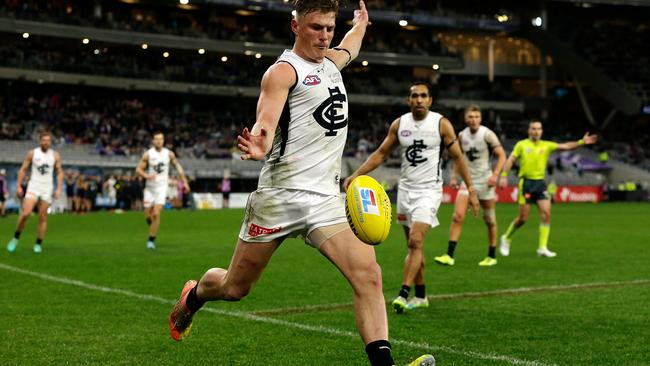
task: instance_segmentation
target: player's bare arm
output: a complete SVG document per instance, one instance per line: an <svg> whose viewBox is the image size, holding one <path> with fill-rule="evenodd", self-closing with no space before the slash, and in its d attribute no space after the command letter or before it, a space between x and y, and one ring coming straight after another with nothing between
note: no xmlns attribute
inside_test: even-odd
<svg viewBox="0 0 650 366"><path fill-rule="evenodd" d="M359 1L359 9L354 11L353 27L346 34L339 45L327 51L326 56L336 64L339 70L345 67L358 56L367 27L370 23L368 13L363 0Z"/></svg>
<svg viewBox="0 0 650 366"><path fill-rule="evenodd" d="M179 176L183 183L183 190L185 193L189 193L191 189L188 181L184 173L184 170L180 164L174 153L170 151L169 155L170 159L170 162L174 167Z"/></svg>
<svg viewBox="0 0 650 366"><path fill-rule="evenodd" d="M143 178L147 180L151 180L155 178L155 176L148 176L145 170L147 168L149 156L148 158L148 152L145 152L142 157L136 168L136 174Z"/></svg>
<svg viewBox="0 0 650 366"><path fill-rule="evenodd" d="M285 62L278 62L267 70L262 79L260 96L258 101L256 122L251 131L245 128L237 140L239 149L242 153L241 160L262 160L271 149L275 132L284 106L288 97L289 89L296 83L296 75L293 67Z"/></svg>
<svg viewBox="0 0 650 366"><path fill-rule="evenodd" d="M456 135L452 125L448 119L442 117L440 126L441 130L441 135L443 140L443 144L448 151L450 155L454 160L454 164L458 167L458 171L466 185L469 193L469 200L471 209L474 216L478 216L479 206L479 202L476 190L472 182L468 167L467 166Z"/></svg>
<svg viewBox="0 0 650 366"><path fill-rule="evenodd" d="M511 154L506 161L506 162L499 177L498 184L501 188L507 186L507 176L512 167L517 160L517 157L513 154L511 152Z"/></svg>
<svg viewBox="0 0 650 366"><path fill-rule="evenodd" d="M60 154L57 151L55 154L55 161L54 168L56 175L56 187L54 195L54 198L57 199L61 196L62 192L63 182L64 175L61 162Z"/></svg>
<svg viewBox="0 0 650 366"><path fill-rule="evenodd" d="M364 175L372 171L385 162L389 156L399 144L397 133L399 126L400 119L399 118L392 122L387 135L380 146L376 149L358 169L344 181L344 188L346 191L353 179L361 175Z"/></svg>
<svg viewBox="0 0 650 366"><path fill-rule="evenodd" d="M459 189L460 185L457 178L459 174L458 168L458 164L453 164L452 171L450 177L450 186L455 189ZM459 144L459 147L462 153L464 153L462 149L462 145ZM459 139L457 140L461 140L461 134L460 132L457 138Z"/></svg>
<svg viewBox="0 0 650 366"><path fill-rule="evenodd" d="M598 139L597 135L586 132L581 140L563 143L557 145L557 150L560 151L574 150L584 145L591 145L596 143Z"/></svg>
<svg viewBox="0 0 650 366"><path fill-rule="evenodd" d="M20 168L17 176L16 189L16 193L18 197L23 197L24 193L23 188L23 182L25 177L28 170L31 165L31 163L33 156L33 150L30 150L27 154Z"/></svg>
<svg viewBox="0 0 650 366"><path fill-rule="evenodd" d="M505 164L506 160L506 155L505 151L502 146L497 146L492 150L492 154L498 159L494 167L491 175L488 179L487 184L489 187L493 187L497 185L499 181L500 174Z"/></svg>

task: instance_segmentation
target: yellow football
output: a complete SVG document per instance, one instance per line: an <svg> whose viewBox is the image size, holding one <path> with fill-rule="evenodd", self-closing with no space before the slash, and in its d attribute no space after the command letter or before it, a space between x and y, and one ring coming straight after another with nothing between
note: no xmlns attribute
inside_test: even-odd
<svg viewBox="0 0 650 366"><path fill-rule="evenodd" d="M376 180L369 176L362 175L354 179L350 184L346 193L346 213L348 222L355 235L362 241L371 245L377 245L387 238L389 233L392 221L392 209L390 200L383 188Z"/></svg>

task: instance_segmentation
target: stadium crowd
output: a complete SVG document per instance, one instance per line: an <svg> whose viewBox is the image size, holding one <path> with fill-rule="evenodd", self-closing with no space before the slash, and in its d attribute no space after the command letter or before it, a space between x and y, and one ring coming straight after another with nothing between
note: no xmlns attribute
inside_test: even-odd
<svg viewBox="0 0 650 366"><path fill-rule="evenodd" d="M232 41L283 44L287 45L293 42L292 36L287 24L288 13L284 16L273 15L251 21L250 17L238 15L231 8L220 8L220 11L214 11L214 7L200 11L183 10L163 5L157 12L146 6L140 8L118 2L93 3L78 1L55 2L31 0L6 0L0 6L0 17L4 17L85 26L142 32L170 34ZM364 41L364 51L393 52L426 55L452 55L438 40L435 32L428 30L417 31L401 30L397 25L385 26L378 24Z"/></svg>

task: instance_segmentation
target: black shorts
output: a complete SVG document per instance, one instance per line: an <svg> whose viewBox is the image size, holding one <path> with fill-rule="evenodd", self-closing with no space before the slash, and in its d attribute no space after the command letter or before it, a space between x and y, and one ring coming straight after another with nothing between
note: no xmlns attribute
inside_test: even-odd
<svg viewBox="0 0 650 366"><path fill-rule="evenodd" d="M0 192L0 202L3 203L4 203L6 199L4 193L5 192Z"/></svg>
<svg viewBox="0 0 650 366"><path fill-rule="evenodd" d="M547 186L544 180L534 180L522 178L519 182L519 197L518 204L531 204L535 203L540 200L550 200L550 195L547 190Z"/></svg>
<svg viewBox="0 0 650 366"><path fill-rule="evenodd" d="M81 189L77 189L76 196L77 197L83 199L87 198L86 197L86 190Z"/></svg>
<svg viewBox="0 0 650 366"><path fill-rule="evenodd" d="M222 198L225 199L229 199L230 195L230 192L222 192Z"/></svg>

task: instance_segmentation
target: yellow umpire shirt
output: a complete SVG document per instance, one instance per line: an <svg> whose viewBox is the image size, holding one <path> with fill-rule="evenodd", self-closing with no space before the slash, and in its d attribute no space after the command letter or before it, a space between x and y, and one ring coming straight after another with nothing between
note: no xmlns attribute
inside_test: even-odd
<svg viewBox="0 0 650 366"><path fill-rule="evenodd" d="M535 180L540 180L544 179L547 164L550 154L556 150L558 145L556 142L541 140L534 142L529 139L518 141L515 146L512 155L518 158L520 162L519 177L520 178Z"/></svg>

